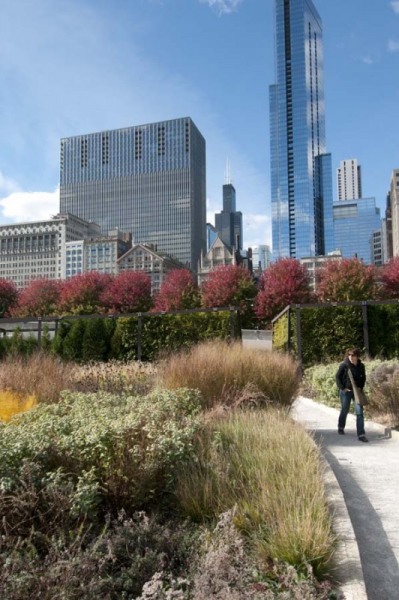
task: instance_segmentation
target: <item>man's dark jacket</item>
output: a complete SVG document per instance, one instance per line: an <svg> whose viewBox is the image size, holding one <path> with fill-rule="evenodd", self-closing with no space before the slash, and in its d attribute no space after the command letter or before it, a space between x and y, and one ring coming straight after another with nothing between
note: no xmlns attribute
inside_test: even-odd
<svg viewBox="0 0 399 600"><path fill-rule="evenodd" d="M340 390L348 389L352 390L352 384L349 375L348 370L350 369L352 373L354 380L356 384L359 388L363 389L366 381L365 367L359 358L357 365L353 365L348 358L343 362L341 363L338 370L336 374L336 384Z"/></svg>

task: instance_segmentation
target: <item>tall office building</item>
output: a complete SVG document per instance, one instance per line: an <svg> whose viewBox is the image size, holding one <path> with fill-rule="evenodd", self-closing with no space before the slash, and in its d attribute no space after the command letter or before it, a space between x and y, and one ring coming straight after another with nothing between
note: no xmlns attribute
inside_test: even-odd
<svg viewBox="0 0 399 600"><path fill-rule="evenodd" d="M173 120L61 139L60 176L60 205L62 213L66 211L99 224L103 233L116 228L132 234L134 243L155 244L160 252L166 253L196 271L201 252L206 246L206 177L205 140L190 118L182 118Z"/></svg>
<svg viewBox="0 0 399 600"><path fill-rule="evenodd" d="M229 166L227 166L226 177L226 184L223 185L223 210L219 213L215 213L215 226L223 242L229 247L239 251L242 250L243 244L243 235L242 214L240 211L236 211L236 191L231 181Z"/></svg>
<svg viewBox="0 0 399 600"><path fill-rule="evenodd" d="M319 15L311 0L275 0L276 60L276 83L270 87L271 190L273 251L274 258L291 256L298 259L304 256L324 255L333 250L332 177L331 155L326 153L325 134L325 106L324 101L322 23Z"/></svg>
<svg viewBox="0 0 399 600"><path fill-rule="evenodd" d="M338 200L350 200L363 198L362 197L361 167L358 163L356 159L347 159L340 162L340 166L337 170L337 180Z"/></svg>

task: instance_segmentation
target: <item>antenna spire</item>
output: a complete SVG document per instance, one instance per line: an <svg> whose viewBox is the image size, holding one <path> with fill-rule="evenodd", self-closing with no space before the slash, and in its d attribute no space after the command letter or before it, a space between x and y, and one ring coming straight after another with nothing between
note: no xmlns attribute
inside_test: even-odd
<svg viewBox="0 0 399 600"><path fill-rule="evenodd" d="M229 160L227 157L226 162L226 170L225 174L226 184L230 184L232 183L231 178L231 169Z"/></svg>

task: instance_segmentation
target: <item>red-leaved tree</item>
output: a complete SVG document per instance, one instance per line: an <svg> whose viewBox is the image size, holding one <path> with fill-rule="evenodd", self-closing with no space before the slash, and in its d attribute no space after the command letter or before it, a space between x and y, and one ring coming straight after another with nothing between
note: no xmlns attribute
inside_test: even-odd
<svg viewBox="0 0 399 600"><path fill-rule="evenodd" d="M254 318L253 309L253 301L257 292L257 287L249 271L240 266L234 265L226 265L215 268L211 271L202 286L202 303L205 308L213 307L236 306L240 308L242 317L242 323L244 327L250 327L253 323Z"/></svg>
<svg viewBox="0 0 399 600"><path fill-rule="evenodd" d="M167 311L188 309L200 306L200 296L198 286L195 281L191 272L187 269L173 269L166 277L158 293L155 298L154 305L154 311Z"/></svg>
<svg viewBox="0 0 399 600"><path fill-rule="evenodd" d="M346 259L329 261L319 270L317 275L316 292L319 301L324 302L362 301L377 298L377 289L375 273L375 268L365 264L357 258L352 259Z"/></svg>
<svg viewBox="0 0 399 600"><path fill-rule="evenodd" d="M101 302L107 309L113 312L122 313L144 312L149 310L152 304L151 291L151 280L149 275L141 271L124 271L117 275L110 281L101 295Z"/></svg>
<svg viewBox="0 0 399 600"><path fill-rule="evenodd" d="M34 317L57 315L61 289L61 282L44 278L40 278L31 281L22 291L19 296L18 302L13 312L13 316L21 317L30 316Z"/></svg>
<svg viewBox="0 0 399 600"><path fill-rule="evenodd" d="M93 271L77 275L62 283L59 307L61 313L68 314L91 314L104 312L104 307L101 301L101 296L111 279L110 275L100 273Z"/></svg>
<svg viewBox="0 0 399 600"><path fill-rule="evenodd" d="M282 258L271 264L263 273L260 279L259 286L259 291L255 301L255 312L260 321L269 322L288 305L294 303L303 303L312 301L312 292L310 284L309 276L306 269L298 260L291 258Z"/></svg>
<svg viewBox="0 0 399 600"><path fill-rule="evenodd" d="M381 270L380 275L381 285L380 292L380 296L384 299L395 299L399 298L399 257L393 257Z"/></svg>
<svg viewBox="0 0 399 600"><path fill-rule="evenodd" d="M0 318L2 318L10 316L12 310L16 305L18 298L18 290L13 282L3 278L0 278Z"/></svg>

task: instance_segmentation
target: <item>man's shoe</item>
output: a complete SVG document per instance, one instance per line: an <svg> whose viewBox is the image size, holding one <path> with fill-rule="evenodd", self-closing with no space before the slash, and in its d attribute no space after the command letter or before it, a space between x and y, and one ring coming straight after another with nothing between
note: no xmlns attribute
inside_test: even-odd
<svg viewBox="0 0 399 600"><path fill-rule="evenodd" d="M359 441L363 442L367 442L369 441L365 435L362 435L358 437Z"/></svg>
<svg viewBox="0 0 399 600"><path fill-rule="evenodd" d="M345 433L343 429L339 428L338 429L338 434L340 435L344 435Z"/></svg>

